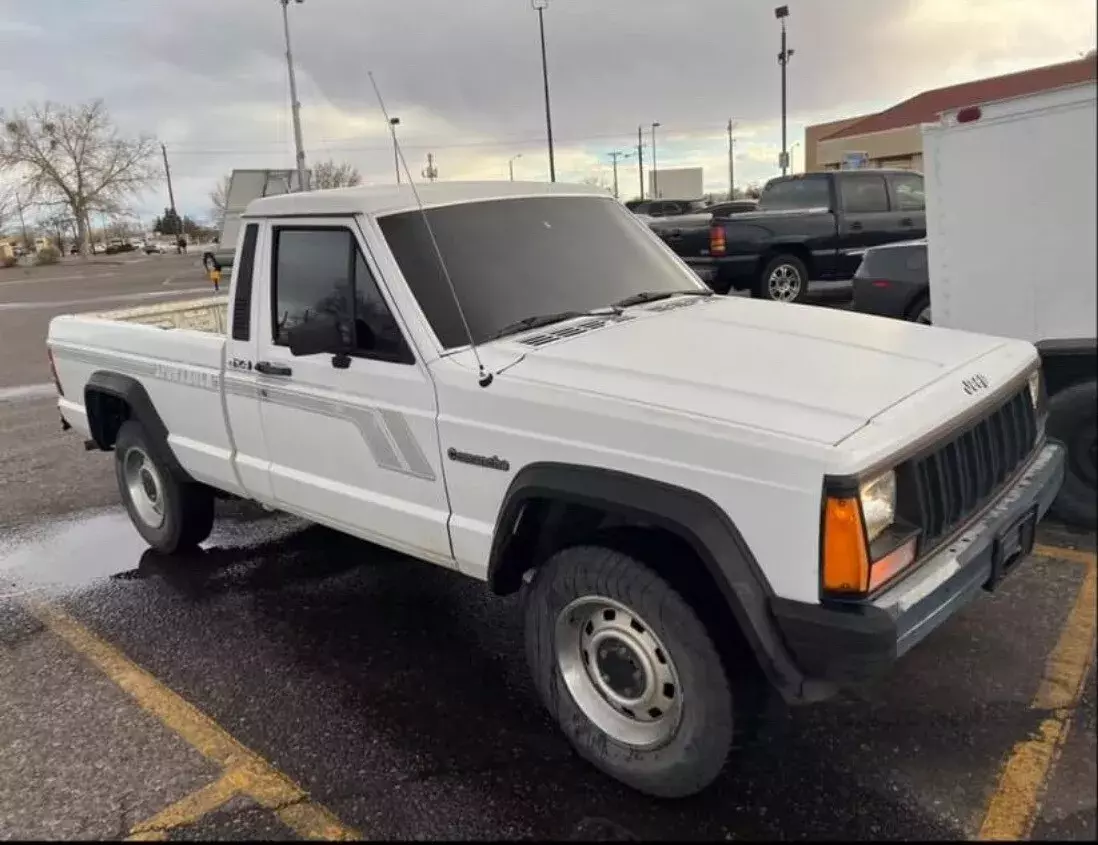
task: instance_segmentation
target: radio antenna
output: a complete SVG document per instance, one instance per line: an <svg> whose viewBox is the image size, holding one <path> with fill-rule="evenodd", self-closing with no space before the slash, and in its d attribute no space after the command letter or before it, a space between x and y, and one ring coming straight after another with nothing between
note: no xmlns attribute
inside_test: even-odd
<svg viewBox="0 0 1098 845"><path fill-rule="evenodd" d="M492 383L494 376L485 367L479 353L468 322L443 257L421 199L414 179L407 164L402 148L399 144L395 130L395 124L391 121L382 96L372 71L368 71L369 78L390 133L401 168L405 174L413 192L419 211L441 270L451 294L458 312L472 352L478 368L478 384L482 387L487 387Z"/></svg>

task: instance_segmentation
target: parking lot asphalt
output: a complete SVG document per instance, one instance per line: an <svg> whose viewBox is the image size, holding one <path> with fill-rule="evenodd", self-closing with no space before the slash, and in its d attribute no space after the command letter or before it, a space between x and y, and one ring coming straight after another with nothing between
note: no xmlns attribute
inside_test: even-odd
<svg viewBox="0 0 1098 845"><path fill-rule="evenodd" d="M649 800L605 778L580 761L544 715L526 675L519 599L495 599L476 581L240 502L220 504L218 526L201 553L166 560L148 551L119 507L111 455L84 452L77 436L62 433L51 397L0 395L0 724L0 838L138 838L142 839L389 838L724 839L795 838L948 839L1015 836L1095 840L1094 536L1042 525L1039 552L996 592L971 605L907 656L889 676L819 706L791 709L774 700L712 790L674 803ZM8 330L29 312L0 310L2 358L30 358L42 345L14 345ZM175 270L166 273L108 288L107 296L151 290ZM49 378L28 364L9 383L22 385ZM54 302L72 300L75 280L53 292ZM187 259L164 256L187 273Z"/></svg>

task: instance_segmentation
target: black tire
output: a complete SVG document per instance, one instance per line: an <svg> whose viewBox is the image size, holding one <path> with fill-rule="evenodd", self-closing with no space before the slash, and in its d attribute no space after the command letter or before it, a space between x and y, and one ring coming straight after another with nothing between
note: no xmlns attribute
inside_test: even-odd
<svg viewBox="0 0 1098 845"><path fill-rule="evenodd" d="M1052 507L1053 513L1063 521L1073 525L1091 529L1098 527L1098 492L1095 463L1098 456L1098 382L1090 381L1072 385L1052 395L1049 401L1048 435L1065 445L1068 451L1063 485Z"/></svg>
<svg viewBox="0 0 1098 845"><path fill-rule="evenodd" d="M803 261L795 255L787 254L782 254L774 257L765 263L757 279L752 291L754 297L773 301L797 303L805 300L808 293L809 274ZM771 276L783 269L791 279L796 278L799 282L796 292L787 298L777 297L770 284Z"/></svg>
<svg viewBox="0 0 1098 845"><path fill-rule="evenodd" d="M205 540L211 532L214 518L214 497L209 487L179 479L158 456L158 450L152 446L150 436L139 422L129 419L120 427L114 448L116 477L123 502L136 529L152 548L164 554L190 549ZM127 477L127 468L140 464L148 468L148 473L135 472L143 481L142 486L146 491L155 490L155 495L146 492L143 498L133 492ZM150 507L154 508L159 502L160 522L150 517Z"/></svg>
<svg viewBox="0 0 1098 845"><path fill-rule="evenodd" d="M697 794L720 774L732 744L734 723L733 698L724 665L702 621L686 601L638 557L604 545L579 545L556 552L536 573L525 594L525 639L528 664L541 699L579 755L610 776L642 792L665 799ZM680 689L673 692L681 696L676 718L664 739L644 747L624 742L603 730L579 704L562 673L557 644L564 641L558 621L567 607L585 596L608 599L627 610L631 619L643 621L667 655ZM589 633L591 624L584 624L581 609L579 626Z"/></svg>

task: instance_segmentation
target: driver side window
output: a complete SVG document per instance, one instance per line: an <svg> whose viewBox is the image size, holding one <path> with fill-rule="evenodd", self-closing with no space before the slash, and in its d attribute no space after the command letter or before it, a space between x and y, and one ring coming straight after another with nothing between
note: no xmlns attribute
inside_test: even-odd
<svg viewBox="0 0 1098 845"><path fill-rule="evenodd" d="M408 363L413 360L410 350L350 230L342 227L316 228L292 227L276 227L273 232L272 279L272 338L275 345L288 346L289 329L324 314L335 319L352 356Z"/></svg>

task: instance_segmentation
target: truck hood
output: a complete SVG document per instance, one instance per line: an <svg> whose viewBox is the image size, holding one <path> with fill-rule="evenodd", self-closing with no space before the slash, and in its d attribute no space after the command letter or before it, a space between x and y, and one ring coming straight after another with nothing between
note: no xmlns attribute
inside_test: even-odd
<svg viewBox="0 0 1098 845"><path fill-rule="evenodd" d="M629 319L578 333L584 321L571 321L499 342L524 357L507 370L509 375L531 382L593 394L830 445L837 444L878 415L915 392L1005 343L1000 339L830 309L715 296L710 298L680 299L628 311Z"/></svg>

